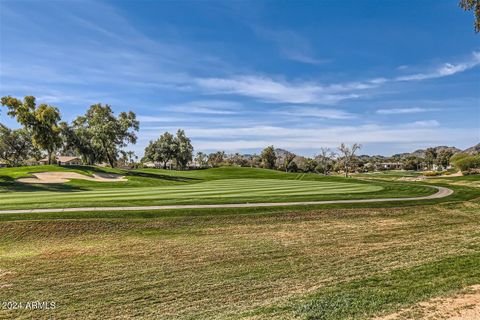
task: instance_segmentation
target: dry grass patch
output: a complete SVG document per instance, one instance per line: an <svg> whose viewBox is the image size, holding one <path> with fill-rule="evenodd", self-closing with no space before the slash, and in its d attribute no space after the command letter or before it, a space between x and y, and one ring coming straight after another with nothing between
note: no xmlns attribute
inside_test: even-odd
<svg viewBox="0 0 480 320"><path fill-rule="evenodd" d="M147 219L27 221L0 222L0 270L10 274L0 279L0 285L8 285L0 290L0 300L43 300L56 301L59 307L52 312L34 313L35 317L74 317L88 319L123 317L193 319L229 319L254 317L267 318L293 318L294 314L282 307L321 288L405 267L409 267L452 256L474 252L480 249L479 202L466 205L378 209L342 209L280 212L275 214L261 215L178 217ZM0 316L31 318L32 313L0 310ZM280 308L278 312L264 314L262 310L272 307Z"/></svg>

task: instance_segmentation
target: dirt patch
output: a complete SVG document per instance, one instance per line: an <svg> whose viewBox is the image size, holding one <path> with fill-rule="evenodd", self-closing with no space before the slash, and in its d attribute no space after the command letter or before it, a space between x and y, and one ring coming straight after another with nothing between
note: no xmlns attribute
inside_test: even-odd
<svg viewBox="0 0 480 320"><path fill-rule="evenodd" d="M43 184L49 184L66 183L72 179L76 179L92 181L101 182L114 182L127 181L127 179L123 176L115 174L101 173L95 173L91 176L83 175L78 173L72 172L42 172L38 173L33 173L34 178L20 178L15 180L22 183Z"/></svg>
<svg viewBox="0 0 480 320"><path fill-rule="evenodd" d="M406 181L423 181L427 179L427 177L425 176L418 176L414 177L402 177L397 180Z"/></svg>
<svg viewBox="0 0 480 320"><path fill-rule="evenodd" d="M443 298L435 298L418 304L414 306L386 316L377 318L375 320L388 320L411 319L429 319L427 320L440 319L467 320L476 320L480 319L480 285L477 285L470 287L462 293L451 297Z"/></svg>

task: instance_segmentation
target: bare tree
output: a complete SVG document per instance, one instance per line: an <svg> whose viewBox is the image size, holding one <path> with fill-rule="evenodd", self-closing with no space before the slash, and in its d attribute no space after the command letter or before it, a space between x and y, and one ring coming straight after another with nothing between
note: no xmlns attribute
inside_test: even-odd
<svg viewBox="0 0 480 320"><path fill-rule="evenodd" d="M319 158L321 170L325 176L328 172L328 167L330 159L334 157L335 154L329 148L325 148L324 147L320 148L320 154L316 157Z"/></svg>
<svg viewBox="0 0 480 320"><path fill-rule="evenodd" d="M340 146L338 149L343 157L343 161L345 177L348 177L349 170L351 169L351 163L352 163L355 156L355 152L361 148L360 144L355 143L350 147L349 147L343 143L342 142Z"/></svg>
<svg viewBox="0 0 480 320"><path fill-rule="evenodd" d="M294 153L288 152L287 152L284 157L284 162L285 172L288 172L288 169L293 160L295 159L296 155Z"/></svg>

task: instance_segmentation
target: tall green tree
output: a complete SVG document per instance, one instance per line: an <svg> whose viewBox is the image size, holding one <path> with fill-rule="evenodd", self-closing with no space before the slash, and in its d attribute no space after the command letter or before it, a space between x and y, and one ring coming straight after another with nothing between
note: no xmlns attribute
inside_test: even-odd
<svg viewBox="0 0 480 320"><path fill-rule="evenodd" d="M308 158L303 162L303 168L304 172L315 172L316 168L318 164L314 159Z"/></svg>
<svg viewBox="0 0 480 320"><path fill-rule="evenodd" d="M460 7L466 11L474 11L475 18L474 21L474 28L476 33L480 32L480 0L460 0L459 5Z"/></svg>
<svg viewBox="0 0 480 320"><path fill-rule="evenodd" d="M261 155L262 162L264 167L268 169L272 169L275 168L276 157L275 150L273 146L269 146L262 150Z"/></svg>
<svg viewBox="0 0 480 320"><path fill-rule="evenodd" d="M86 127L86 122L81 119L81 121L76 121L79 119L73 121L71 125L69 125L65 122L61 122L60 125L62 131L63 149L66 150L71 150L75 153L81 156L83 163L93 165L100 162L107 161L103 154L102 149L98 146L93 144L92 139L93 141L94 132Z"/></svg>
<svg viewBox="0 0 480 320"><path fill-rule="evenodd" d="M437 157L437 152L435 148L427 148L425 152L425 161L429 169L432 169L434 163Z"/></svg>
<svg viewBox="0 0 480 320"><path fill-rule="evenodd" d="M168 162L174 158L177 153L178 147L175 137L169 132L165 132L158 139L154 141L150 141L149 145L145 149L144 157L141 161L151 161L155 163L163 163L163 168L166 169Z"/></svg>
<svg viewBox="0 0 480 320"><path fill-rule="evenodd" d="M49 165L52 161L52 157L57 148L60 147L61 143L60 132L61 130L58 124L61 118L58 108L44 104L36 105L36 98L32 96L26 96L23 101L9 96L5 96L1 98L1 103L3 106L7 106L9 116L16 118L17 122L23 126L28 131L32 138L33 144L47 152Z"/></svg>
<svg viewBox="0 0 480 320"><path fill-rule="evenodd" d="M450 159L453 155L455 153L451 150L446 149L439 151L435 160L435 164L444 168L446 168L448 167L450 163Z"/></svg>
<svg viewBox="0 0 480 320"><path fill-rule="evenodd" d="M85 138L90 138L90 141L95 150L100 152L100 158L106 160L113 169L118 158L120 149L130 143L135 144L137 139L136 133L139 129L139 123L134 112L122 112L116 117L109 104L94 104L89 108L84 116L78 117L75 121L76 125L83 128Z"/></svg>
<svg viewBox="0 0 480 320"><path fill-rule="evenodd" d="M192 161L193 155L193 147L189 138L185 134L184 130L179 129L176 134L175 141L177 151L176 149L175 159L180 168L181 169L185 169L188 163Z"/></svg>
<svg viewBox="0 0 480 320"><path fill-rule="evenodd" d="M34 149L30 136L25 129L20 129L12 130L0 123L0 158L9 166L17 166L22 164L28 158L30 154Z"/></svg>

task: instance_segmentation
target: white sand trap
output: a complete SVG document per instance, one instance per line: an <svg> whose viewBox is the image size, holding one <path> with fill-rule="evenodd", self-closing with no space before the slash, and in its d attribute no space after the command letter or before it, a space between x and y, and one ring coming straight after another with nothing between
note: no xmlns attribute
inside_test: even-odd
<svg viewBox="0 0 480 320"><path fill-rule="evenodd" d="M89 176L73 172L41 172L39 173L31 173L36 178L21 178L17 179L18 182L27 183L43 184L64 183L69 181L72 179L78 179L91 181L102 182L116 182L127 181L126 177L117 174L99 173L95 173L91 176Z"/></svg>

